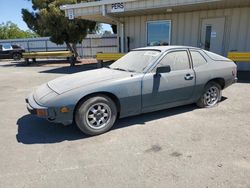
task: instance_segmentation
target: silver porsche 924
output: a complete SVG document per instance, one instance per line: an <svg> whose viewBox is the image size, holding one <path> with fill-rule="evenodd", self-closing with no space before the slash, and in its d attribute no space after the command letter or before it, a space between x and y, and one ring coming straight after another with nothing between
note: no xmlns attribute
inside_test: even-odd
<svg viewBox="0 0 250 188"><path fill-rule="evenodd" d="M214 107L221 99L221 91L237 81L237 69L234 62L224 57L198 48L181 46L162 46L160 47L151 47L141 48L133 50L110 66L104 68L82 72L58 78L40 86L26 98L27 108L30 113L46 119L50 121L65 124L70 124L74 121L80 129L80 130L89 135L97 135L108 131L114 124L117 118L121 118L130 116L188 104L195 103L200 107Z"/></svg>

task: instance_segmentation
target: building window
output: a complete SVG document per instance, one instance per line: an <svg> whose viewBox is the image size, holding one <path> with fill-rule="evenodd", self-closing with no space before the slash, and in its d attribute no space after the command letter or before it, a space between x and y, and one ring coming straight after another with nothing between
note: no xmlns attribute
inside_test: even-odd
<svg viewBox="0 0 250 188"><path fill-rule="evenodd" d="M151 21L147 22L147 45L150 46L168 45L170 44L171 28L171 21Z"/></svg>

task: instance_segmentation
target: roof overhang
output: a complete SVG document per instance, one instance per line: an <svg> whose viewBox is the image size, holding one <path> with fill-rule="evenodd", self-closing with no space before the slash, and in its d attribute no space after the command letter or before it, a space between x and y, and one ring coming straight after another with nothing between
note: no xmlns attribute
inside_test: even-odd
<svg viewBox="0 0 250 188"><path fill-rule="evenodd" d="M68 17L69 11L74 14L74 18L78 18L83 19L100 22L103 23L114 24L119 21L119 18L130 16L135 16L153 14L174 13L191 11L216 9L236 7L246 6L250 6L250 0L236 0L238 1L232 0L185 0L173 1L151 0L146 0L142 1L138 0L104 0L102 1L98 1L68 5L64 5L60 7L63 10L65 10L65 15ZM124 9L121 11L113 11L113 5L117 3L123 3Z"/></svg>
<svg viewBox="0 0 250 188"><path fill-rule="evenodd" d="M86 8L100 6L104 5L113 4L119 2L125 3L128 2L139 1L137 0L104 0L106 1L101 0L101 1L84 2L83 3L73 4L63 5L59 8L61 8L61 10L73 9L82 8Z"/></svg>

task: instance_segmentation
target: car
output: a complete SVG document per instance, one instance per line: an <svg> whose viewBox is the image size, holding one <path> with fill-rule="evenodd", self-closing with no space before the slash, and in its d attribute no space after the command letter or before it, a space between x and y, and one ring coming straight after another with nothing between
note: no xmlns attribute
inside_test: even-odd
<svg viewBox="0 0 250 188"><path fill-rule="evenodd" d="M20 46L16 44L10 44L6 43L8 44L0 44L0 59L9 59L20 60L22 57L22 53L25 52L24 48L23 48Z"/></svg>
<svg viewBox="0 0 250 188"><path fill-rule="evenodd" d="M200 107L215 107L220 101L223 90L237 81L237 68L234 62L229 59L208 51L199 48L184 46L157 46L134 49L124 56L109 66L94 70L67 75L48 82L39 87L26 98L27 108L30 113L46 119L52 122L61 123L66 125L75 122L81 131L89 135L96 135L104 133L111 129L117 119L160 110L188 104L195 103Z"/></svg>

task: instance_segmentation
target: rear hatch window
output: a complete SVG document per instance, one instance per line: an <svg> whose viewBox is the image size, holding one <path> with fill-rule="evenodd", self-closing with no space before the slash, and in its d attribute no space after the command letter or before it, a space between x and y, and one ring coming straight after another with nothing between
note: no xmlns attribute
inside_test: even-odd
<svg viewBox="0 0 250 188"><path fill-rule="evenodd" d="M207 56L211 59L215 61L231 61L231 60L227 58L222 56L209 51L203 50Z"/></svg>

